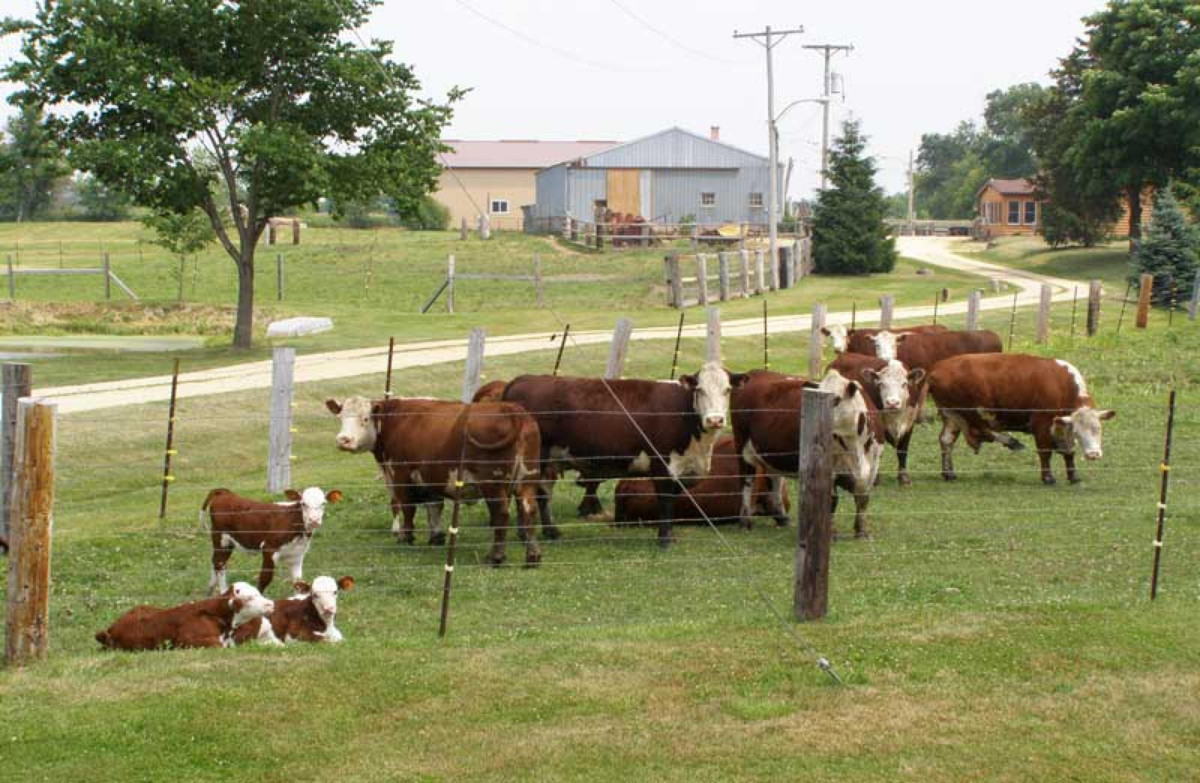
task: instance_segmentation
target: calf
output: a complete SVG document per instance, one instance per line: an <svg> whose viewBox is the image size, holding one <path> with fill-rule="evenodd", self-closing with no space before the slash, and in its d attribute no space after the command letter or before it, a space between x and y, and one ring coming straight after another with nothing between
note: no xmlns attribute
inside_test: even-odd
<svg viewBox="0 0 1200 783"><path fill-rule="evenodd" d="M732 436L725 436L718 441L713 449L712 466L709 475L688 490L688 497L681 501L683 510L674 521L704 524L710 520L715 523L732 523L741 519L741 483L739 462ZM623 479L617 484L614 496L614 519L615 523L659 522L658 510L653 483L648 479ZM780 526L787 525L790 505L786 484L780 476L766 473L760 470L754 480L754 514L772 516Z"/></svg>
<svg viewBox="0 0 1200 783"><path fill-rule="evenodd" d="M342 494L338 489L327 493L316 487L310 487L301 492L287 491L288 500L280 503L263 502L243 498L224 488L211 490L199 511L202 522L205 509L209 513L212 550L212 573L209 592L225 591L227 563L235 548L261 552L262 562L257 588L264 591L271 582L276 564L288 566L292 581L301 580L304 559L311 544L313 535L322 524L326 504L341 502Z"/></svg>
<svg viewBox="0 0 1200 783"><path fill-rule="evenodd" d="M922 369L929 373L938 362L947 358L967 354L1002 353L1003 347L1000 338L996 333L989 330L947 331L937 333L906 333L882 331L872 337L876 350L867 352L886 360L897 359L910 369Z"/></svg>
<svg viewBox="0 0 1200 783"><path fill-rule="evenodd" d="M822 333L829 338L832 347L837 354L850 353L870 355L875 355L875 344L872 339L877 334L884 330L871 328L860 328L847 330L843 324L833 324L822 328ZM933 324L902 327L896 327L889 330L894 333L937 333L949 331L945 326Z"/></svg>
<svg viewBox="0 0 1200 783"><path fill-rule="evenodd" d="M826 369L835 370L845 377L861 384L877 410L884 427L886 441L896 449L898 461L898 482L905 486L912 484L907 469L909 444L927 392L925 382L926 372L920 368L909 370L901 362L894 360L888 361L875 357L852 353L841 353Z"/></svg>
<svg viewBox="0 0 1200 783"><path fill-rule="evenodd" d="M234 633L235 643L241 644L254 640L274 645L295 641L336 643L343 640L342 633L334 626L339 589L351 590L355 580L348 575L336 580L328 576L318 576L311 586L301 580L294 583L295 595L288 599L277 601L270 617L262 617L243 624Z"/></svg>
<svg viewBox="0 0 1200 783"><path fill-rule="evenodd" d="M942 475L947 481L956 479L952 462L952 449L960 433L965 433L968 445L977 452L982 442L1008 438L1004 431L1032 432L1040 461L1042 482L1049 484L1056 483L1049 463L1055 450L1063 457L1069 481L1076 484L1079 480L1074 463L1074 450L1078 444L1087 460L1098 460L1102 457L1101 422L1116 416L1113 410L1097 410L1081 373L1067 361L1018 354L980 354L955 357L942 361L929 375L929 388L944 424L940 439L942 450Z"/></svg>
<svg viewBox="0 0 1200 783"><path fill-rule="evenodd" d="M732 402L735 445L741 463L743 524L749 525L753 481L757 468L779 476L797 476L799 469L799 435L802 397L804 388L819 388L834 395L832 458L835 487L853 492L856 504L855 533L857 537L867 537L867 512L871 489L876 477L885 436L877 411L862 391L861 385L831 370L818 385L797 377L766 372L754 373L753 380L735 393Z"/></svg>
<svg viewBox="0 0 1200 783"><path fill-rule="evenodd" d="M275 607L274 602L262 596L259 590L244 582L238 582L218 597L169 608L138 606L125 613L108 628L97 633L94 638L105 648L127 650L149 650L166 648L233 647L235 635L244 625L271 614Z"/></svg>
<svg viewBox="0 0 1200 783"><path fill-rule="evenodd" d="M510 498L516 496L519 533L526 546L525 565L534 567L542 557L533 528L541 454L538 427L531 416L518 405L505 402L460 403L449 401L399 397L377 401L354 395L342 401L326 400L327 408L340 419L341 426L336 442L340 450L355 453L371 451L384 476L391 494L394 531L403 542L413 542L413 518L417 505L424 505L431 516L431 529L438 529L443 501L457 496L469 502L482 498L488 506L494 541L486 559L495 566L504 562ZM557 531L546 530L548 537L557 537Z"/></svg>

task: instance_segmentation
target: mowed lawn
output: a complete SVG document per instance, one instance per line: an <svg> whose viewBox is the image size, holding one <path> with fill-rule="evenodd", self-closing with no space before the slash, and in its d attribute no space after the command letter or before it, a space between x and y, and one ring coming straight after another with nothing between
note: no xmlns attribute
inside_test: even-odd
<svg viewBox="0 0 1200 783"><path fill-rule="evenodd" d="M37 223L0 225L0 254L14 257L15 268L58 268L61 241L65 268L97 267L107 251L115 273L142 298L140 303L129 303L114 286L112 303L105 303L102 277L17 277L16 304L0 307L0 350L10 349L5 341L32 334L201 335L206 347L182 353L82 353L65 362L60 359L33 359L37 382L47 385L169 373L173 357L179 355L186 371L268 357L270 345L264 336L268 321L296 315L327 316L335 321L332 332L273 343L308 352L386 345L390 336L401 342L464 337L472 327L483 326L491 336L546 330L611 328L619 316L631 317L637 326L676 324L679 312L666 307L662 264L669 247L601 253L584 251L549 238L498 231L490 241L459 240L457 232L409 232L398 229L360 230L315 226L304 231L301 246L260 247L256 264L257 348L245 353L229 349L236 289L235 265L215 247L186 262L183 277L184 302L178 303L178 262L146 241L150 235L138 224ZM930 275L916 275L919 264L902 260L894 274L863 277L815 277L792 289L766 296L771 314L806 312L821 301L832 311L877 307L878 296L892 293L898 306L930 303L941 288L949 288L952 301L964 299L981 278L932 267ZM425 315L418 312L444 281L449 255L454 254L459 274L532 274L534 256L540 258L545 279L545 305L538 308L533 285L520 281L458 280L455 315L445 313L444 296ZM763 297L723 303L724 319L761 316ZM277 301L276 253L284 256L284 299ZM697 323L705 316L695 307L686 316Z"/></svg>
<svg viewBox="0 0 1200 783"><path fill-rule="evenodd" d="M1069 337L1069 311L1058 308L1051 345L1031 346L1032 315L1020 313L1015 347L1070 359L1083 371L1099 404L1119 412L1105 427L1104 461L1082 464L1079 484L1040 485L1034 453L958 447L956 484L938 477L937 426L923 426L914 440L913 487L896 487L894 454L887 450L871 507L872 540L836 542L831 562L830 615L823 623L782 625L770 609L789 617L797 531L761 520L753 530L684 528L671 550L659 552L649 529L618 529L572 517L579 490L564 481L556 505L565 538L545 543L542 567L526 571L514 534L507 568L481 565L489 540L481 507L466 509L447 640L435 636L445 551L392 542L384 491L369 456L335 452L336 420L322 409L325 397L378 391L382 379L371 376L298 388L295 484L342 488L348 502L330 507L306 565L306 574L354 575L359 585L340 600L343 645L129 654L102 653L91 637L134 603L174 603L204 595L208 546L195 512L207 489L220 485L263 496L268 400L259 392L187 400L180 413L177 468L167 521L156 521L165 405L130 407L60 419L51 659L22 671L0 671L0 720L5 776L14 780L362 780L1004 780L1153 781L1190 779L1200 761L1200 635L1196 621L1200 590L1200 414L1198 409L1200 326L1155 314L1149 330L1116 329L1107 309L1099 338ZM1181 392L1160 596L1150 604L1148 592L1167 391L1172 384ZM397 384L404 394L456 396L463 368L447 365L402 373ZM666 377L669 345L633 343L627 376ZM554 356L548 352L487 361L488 379L549 368ZM604 346L567 350L567 372L596 375L604 365ZM728 365L743 370L761 362L760 342L742 338L723 345ZM772 362L796 370L806 354L802 341L773 341ZM253 576L257 560L244 554L232 561L239 577ZM814 663L826 655L845 683L836 686ZM704 346L686 341L684 367L697 366ZM849 532L853 504L844 499L837 528ZM1008 314L992 313L984 325L1005 332Z"/></svg>

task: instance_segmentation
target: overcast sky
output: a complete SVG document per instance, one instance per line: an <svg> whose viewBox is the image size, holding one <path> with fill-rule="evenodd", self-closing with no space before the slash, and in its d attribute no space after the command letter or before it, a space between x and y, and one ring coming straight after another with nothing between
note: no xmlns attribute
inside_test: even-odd
<svg viewBox="0 0 1200 783"><path fill-rule="evenodd" d="M802 3L768 0L441 0L419 3L385 0L361 34L393 40L398 57L414 67L428 95L435 98L454 85L473 89L457 108L448 139L634 139L674 125L707 134L710 125L720 125L722 141L766 154L766 84L764 48L749 40L731 38L735 29L743 32L804 27L805 33L787 38L775 48L776 112L794 100L821 95L823 57L805 44L853 44L854 52L834 58L834 69L844 77L845 95L837 97L831 125L852 114L860 120L881 170L880 183L890 192L904 189L907 157L924 132L950 131L962 119L979 118L987 92L1023 81L1042 81L1083 31L1081 17L1100 9L1104 0L1011 0L995 6L951 0L865 1ZM791 109L780 122L781 160L796 159L790 193L804 197L817 185L821 128L819 105L804 102ZM4 15L29 16L35 7L33 0L4 0ZM0 54L7 61L17 49L14 39L0 39Z"/></svg>

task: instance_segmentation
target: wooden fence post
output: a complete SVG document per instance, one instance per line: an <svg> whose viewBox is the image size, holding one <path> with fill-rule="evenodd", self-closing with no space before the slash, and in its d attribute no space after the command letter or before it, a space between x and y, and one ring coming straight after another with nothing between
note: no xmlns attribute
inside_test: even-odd
<svg viewBox="0 0 1200 783"><path fill-rule="evenodd" d="M465 403L470 403L475 393L481 386L483 361L485 345L485 333L483 328L476 327L471 329L468 340L466 364L465 366L461 400Z"/></svg>
<svg viewBox="0 0 1200 783"><path fill-rule="evenodd" d="M1197 317L1197 312L1200 307L1200 274L1197 274L1194 280L1193 289L1188 309L1188 317L1190 321L1195 321Z"/></svg>
<svg viewBox="0 0 1200 783"><path fill-rule="evenodd" d="M968 296L966 322L966 330L971 331L978 330L978 324L981 293L979 290L972 290Z"/></svg>
<svg viewBox="0 0 1200 783"><path fill-rule="evenodd" d="M1139 329L1147 329L1150 306L1153 289L1153 275L1149 274L1142 274L1140 278L1139 294L1135 326Z"/></svg>
<svg viewBox="0 0 1200 783"><path fill-rule="evenodd" d="M805 389L800 413L799 466L800 494L797 550L793 608L796 620L813 620L825 617L828 609L828 579L832 534L831 494L833 489L831 455L833 395L816 389Z"/></svg>
<svg viewBox="0 0 1200 783"><path fill-rule="evenodd" d="M748 298L751 293L749 271L749 252L744 248L739 251L740 275L740 293L742 298Z"/></svg>
<svg viewBox="0 0 1200 783"><path fill-rule="evenodd" d="M268 245L275 245L277 241L276 232L276 224L272 221L268 221L267 231L268 237Z"/></svg>
<svg viewBox="0 0 1200 783"><path fill-rule="evenodd" d="M292 218L292 245L300 245L300 222L299 218Z"/></svg>
<svg viewBox="0 0 1200 783"><path fill-rule="evenodd" d="M771 290L776 291L781 290L780 261L777 255L769 260L770 282ZM778 248L775 249L778 253Z"/></svg>
<svg viewBox="0 0 1200 783"><path fill-rule="evenodd" d="M15 301L15 275L12 255L11 254L6 257L7 263L8 294L10 300Z"/></svg>
<svg viewBox="0 0 1200 783"><path fill-rule="evenodd" d="M620 378L623 372L633 325L632 321L627 318L619 318L615 326L604 376L605 378L614 379Z"/></svg>
<svg viewBox="0 0 1200 783"><path fill-rule="evenodd" d="M284 277L284 262L283 255L281 252L276 254L277 301L283 301L284 297L285 278Z"/></svg>
<svg viewBox="0 0 1200 783"><path fill-rule="evenodd" d="M755 262L756 266L755 287L755 293L761 295L767 288L765 280L765 251L760 248L755 250Z"/></svg>
<svg viewBox="0 0 1200 783"><path fill-rule="evenodd" d="M1101 307L1102 285L1100 280L1091 280L1089 284L1089 294L1087 314L1086 331L1088 337L1092 337L1098 332Z"/></svg>
<svg viewBox="0 0 1200 783"><path fill-rule="evenodd" d="M468 222L466 216L462 216L460 226L460 240L464 241L469 238L469 233Z"/></svg>
<svg viewBox="0 0 1200 783"><path fill-rule="evenodd" d="M103 265L105 289L105 297L106 301L111 301L111 285L112 281L110 257L108 252L104 252L103 257Z"/></svg>
<svg viewBox="0 0 1200 783"><path fill-rule="evenodd" d="M15 464L16 471L12 499L12 521L8 570L5 660L11 667L46 658L49 648L49 602L56 446L55 429L56 405L29 398L19 400Z"/></svg>
<svg viewBox="0 0 1200 783"><path fill-rule="evenodd" d="M706 334L706 361L724 362L721 350L721 328L720 309L716 307L708 307L706 314L707 323Z"/></svg>
<svg viewBox="0 0 1200 783"><path fill-rule="evenodd" d="M177 357L174 361L169 406L163 470L160 502L159 521L164 520L166 515L169 485L175 480L171 472L172 458L177 452L173 444L177 405L177 396L180 361Z"/></svg>
<svg viewBox="0 0 1200 783"><path fill-rule="evenodd" d="M18 399L32 395L31 372L31 365L19 363L4 363L0 372L2 383L0 387L0 401L3 407L0 411L0 536L8 540L10 529L10 511L11 497L16 464L15 453L17 435Z"/></svg>
<svg viewBox="0 0 1200 783"><path fill-rule="evenodd" d="M1041 284L1039 306L1037 318L1037 331L1036 338L1038 343L1046 343L1049 338L1050 324L1049 324L1052 293L1052 287L1048 284Z"/></svg>
<svg viewBox="0 0 1200 783"><path fill-rule="evenodd" d="M481 214L478 219L478 235L479 239L484 240L490 239L490 221L486 215Z"/></svg>
<svg viewBox="0 0 1200 783"><path fill-rule="evenodd" d="M684 308L685 304L683 296L683 289L681 267L679 254L672 253L667 256L667 264L669 283L669 291L668 296L670 305L680 309Z"/></svg>
<svg viewBox="0 0 1200 783"><path fill-rule="evenodd" d="M696 255L697 261L697 275L699 299L699 304L706 307L709 303L707 269L707 254L700 253Z"/></svg>
<svg viewBox="0 0 1200 783"><path fill-rule="evenodd" d="M455 297L455 270L456 262L454 254L450 254L448 258L447 275L447 296L446 300L447 306L447 312L454 315Z"/></svg>
<svg viewBox="0 0 1200 783"><path fill-rule="evenodd" d="M880 316L879 329L890 329L892 325L894 304L894 299L893 295L885 295L880 298Z"/></svg>
<svg viewBox="0 0 1200 783"><path fill-rule="evenodd" d="M538 308L543 308L545 304L544 299L544 293L541 258L539 254L535 254L533 261L533 274L536 298L536 304Z"/></svg>
<svg viewBox="0 0 1200 783"><path fill-rule="evenodd" d="M723 302L729 300L730 292L730 265L729 252L725 251L718 252L719 280L719 300Z"/></svg>
<svg viewBox="0 0 1200 783"><path fill-rule="evenodd" d="M823 338L821 330L825 325L826 313L826 305L822 303L816 303L813 307L811 319L808 368L809 378L816 380L820 377L822 367L823 349Z"/></svg>
<svg viewBox="0 0 1200 783"><path fill-rule="evenodd" d="M272 356L272 381L269 432L268 474L267 492L280 493L291 487L292 435L294 430L292 421L293 405L295 348L289 347L275 347Z"/></svg>

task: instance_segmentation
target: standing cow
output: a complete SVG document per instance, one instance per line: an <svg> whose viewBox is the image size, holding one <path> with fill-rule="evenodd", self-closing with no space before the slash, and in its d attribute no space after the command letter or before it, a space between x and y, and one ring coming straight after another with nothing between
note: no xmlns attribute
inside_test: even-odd
<svg viewBox="0 0 1200 783"><path fill-rule="evenodd" d="M865 328L847 329L843 324L832 324L821 329L822 333L828 338L835 353L852 353L870 355L875 355L876 348L873 339L875 335L886 330L877 328ZM948 331L944 325L927 324L904 327L893 327L888 330L894 333L939 333Z"/></svg>
<svg viewBox="0 0 1200 783"><path fill-rule="evenodd" d="M880 358L887 360L897 359L910 369L922 369L929 373L938 362L947 358L967 354L1002 353L1003 345L999 336L990 330L974 330L970 331L951 331L924 333L880 331L872 337L875 347L874 353Z"/></svg>
<svg viewBox="0 0 1200 783"><path fill-rule="evenodd" d="M956 479L952 462L952 449L960 433L965 434L968 445L977 452L982 442L1008 438L1004 431L1029 432L1033 434L1040 462L1042 481L1047 485L1056 483L1049 463L1055 450L1063 457L1069 481L1074 484L1080 480L1075 468L1074 453L1077 444L1088 461L1102 458L1101 422L1115 417L1115 410L1097 410L1080 371L1067 361L1020 354L981 354L960 356L944 360L930 373L929 386L944 425L940 438L942 452L942 475L947 481Z"/></svg>
<svg viewBox="0 0 1200 783"><path fill-rule="evenodd" d="M907 469L909 446L927 391L925 371L919 368L910 370L898 361L852 353L841 353L827 368L861 384L879 413L884 429L886 441L896 449L898 461L898 483L904 486L912 484Z"/></svg>
<svg viewBox="0 0 1200 783"><path fill-rule="evenodd" d="M504 392L504 400L518 404L534 416L540 430L543 456L560 470L574 469L590 479L651 476L659 506L658 543L665 548L672 540L672 523L680 482L687 486L709 473L713 447L727 419L729 391L744 382L746 376L730 374L717 362L708 362L697 374L681 376L677 381L612 380L534 375L520 376L509 383ZM551 499L554 482L547 480L540 489L538 499L543 527L552 525Z"/></svg>
<svg viewBox="0 0 1200 783"><path fill-rule="evenodd" d="M542 558L533 527L540 451L537 423L519 406L501 402L463 403L416 398L369 399L356 395L341 401L328 399L325 406L342 421L336 441L340 450L355 453L372 452L390 489L394 531L403 542L413 542L413 518L417 505L424 505L430 514L431 544L439 532L442 502L460 493L463 500L484 499L488 508L494 541L486 559L495 566L504 562L510 498L516 495L519 533L526 546L526 566L535 566ZM550 538L557 531L545 531Z"/></svg>

